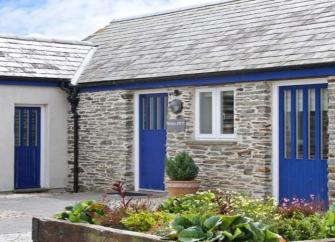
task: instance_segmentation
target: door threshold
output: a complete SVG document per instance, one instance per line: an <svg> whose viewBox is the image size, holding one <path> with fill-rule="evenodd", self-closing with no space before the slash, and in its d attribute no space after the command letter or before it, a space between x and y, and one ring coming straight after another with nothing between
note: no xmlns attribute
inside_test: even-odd
<svg viewBox="0 0 335 242"><path fill-rule="evenodd" d="M49 191L49 189L45 188L28 188L24 189L16 189L12 192L17 193L40 193Z"/></svg>

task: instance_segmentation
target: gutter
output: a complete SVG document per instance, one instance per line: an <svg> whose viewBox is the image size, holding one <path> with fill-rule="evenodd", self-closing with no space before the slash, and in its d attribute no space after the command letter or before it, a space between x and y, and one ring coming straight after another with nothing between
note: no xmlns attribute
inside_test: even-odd
<svg viewBox="0 0 335 242"><path fill-rule="evenodd" d="M68 83L69 82L62 82L61 88L67 93L67 100L69 103L71 108L71 112L73 117L73 191L74 193L78 193L79 189L79 120L80 116L78 113L78 109L77 109L80 99L78 95L79 91L79 87Z"/></svg>

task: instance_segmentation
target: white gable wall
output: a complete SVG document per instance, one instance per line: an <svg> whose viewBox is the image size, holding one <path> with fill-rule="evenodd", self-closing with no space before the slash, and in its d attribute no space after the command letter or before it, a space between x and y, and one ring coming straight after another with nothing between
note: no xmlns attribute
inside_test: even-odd
<svg viewBox="0 0 335 242"><path fill-rule="evenodd" d="M67 177L67 111L68 107L65 94L60 88L52 87L17 86L0 85L0 137L1 141L0 150L0 191L14 191L14 116L15 106L41 106L41 188L65 188Z"/></svg>

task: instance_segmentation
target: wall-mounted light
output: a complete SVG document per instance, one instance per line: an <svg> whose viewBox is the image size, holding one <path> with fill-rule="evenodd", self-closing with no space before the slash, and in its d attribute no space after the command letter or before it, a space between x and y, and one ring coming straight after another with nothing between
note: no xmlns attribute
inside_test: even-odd
<svg viewBox="0 0 335 242"><path fill-rule="evenodd" d="M181 95L181 91L180 91L176 89L176 90L173 91L173 95L176 96L177 96Z"/></svg>

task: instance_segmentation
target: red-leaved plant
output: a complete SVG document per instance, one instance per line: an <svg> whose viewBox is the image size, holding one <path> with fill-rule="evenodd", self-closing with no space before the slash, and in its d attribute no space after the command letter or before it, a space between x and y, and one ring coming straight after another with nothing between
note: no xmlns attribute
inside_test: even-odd
<svg viewBox="0 0 335 242"><path fill-rule="evenodd" d="M131 202L133 199L133 197L127 198L125 197L127 196L126 191L124 187L124 183L120 181L116 182L112 185L113 190L117 192L119 196L121 201L120 202L121 207L126 211L127 211L130 206Z"/></svg>
<svg viewBox="0 0 335 242"><path fill-rule="evenodd" d="M308 216L313 215L318 212L321 212L325 210L325 206L323 202L317 199L314 195L310 195L310 201L306 201L305 199L300 199L296 197L292 198L293 199L284 198L282 203L281 204L278 208L278 213L282 215L282 216L286 218L290 218L294 216L295 214L299 213L305 216Z"/></svg>
<svg viewBox="0 0 335 242"><path fill-rule="evenodd" d="M124 183L120 181L113 183L113 190L117 192L120 198L120 207L125 211L123 212L127 212L130 210L136 212L149 209L151 207L151 203L148 195L147 199L140 199L134 200L133 197L127 198L127 194L125 189L124 187Z"/></svg>

